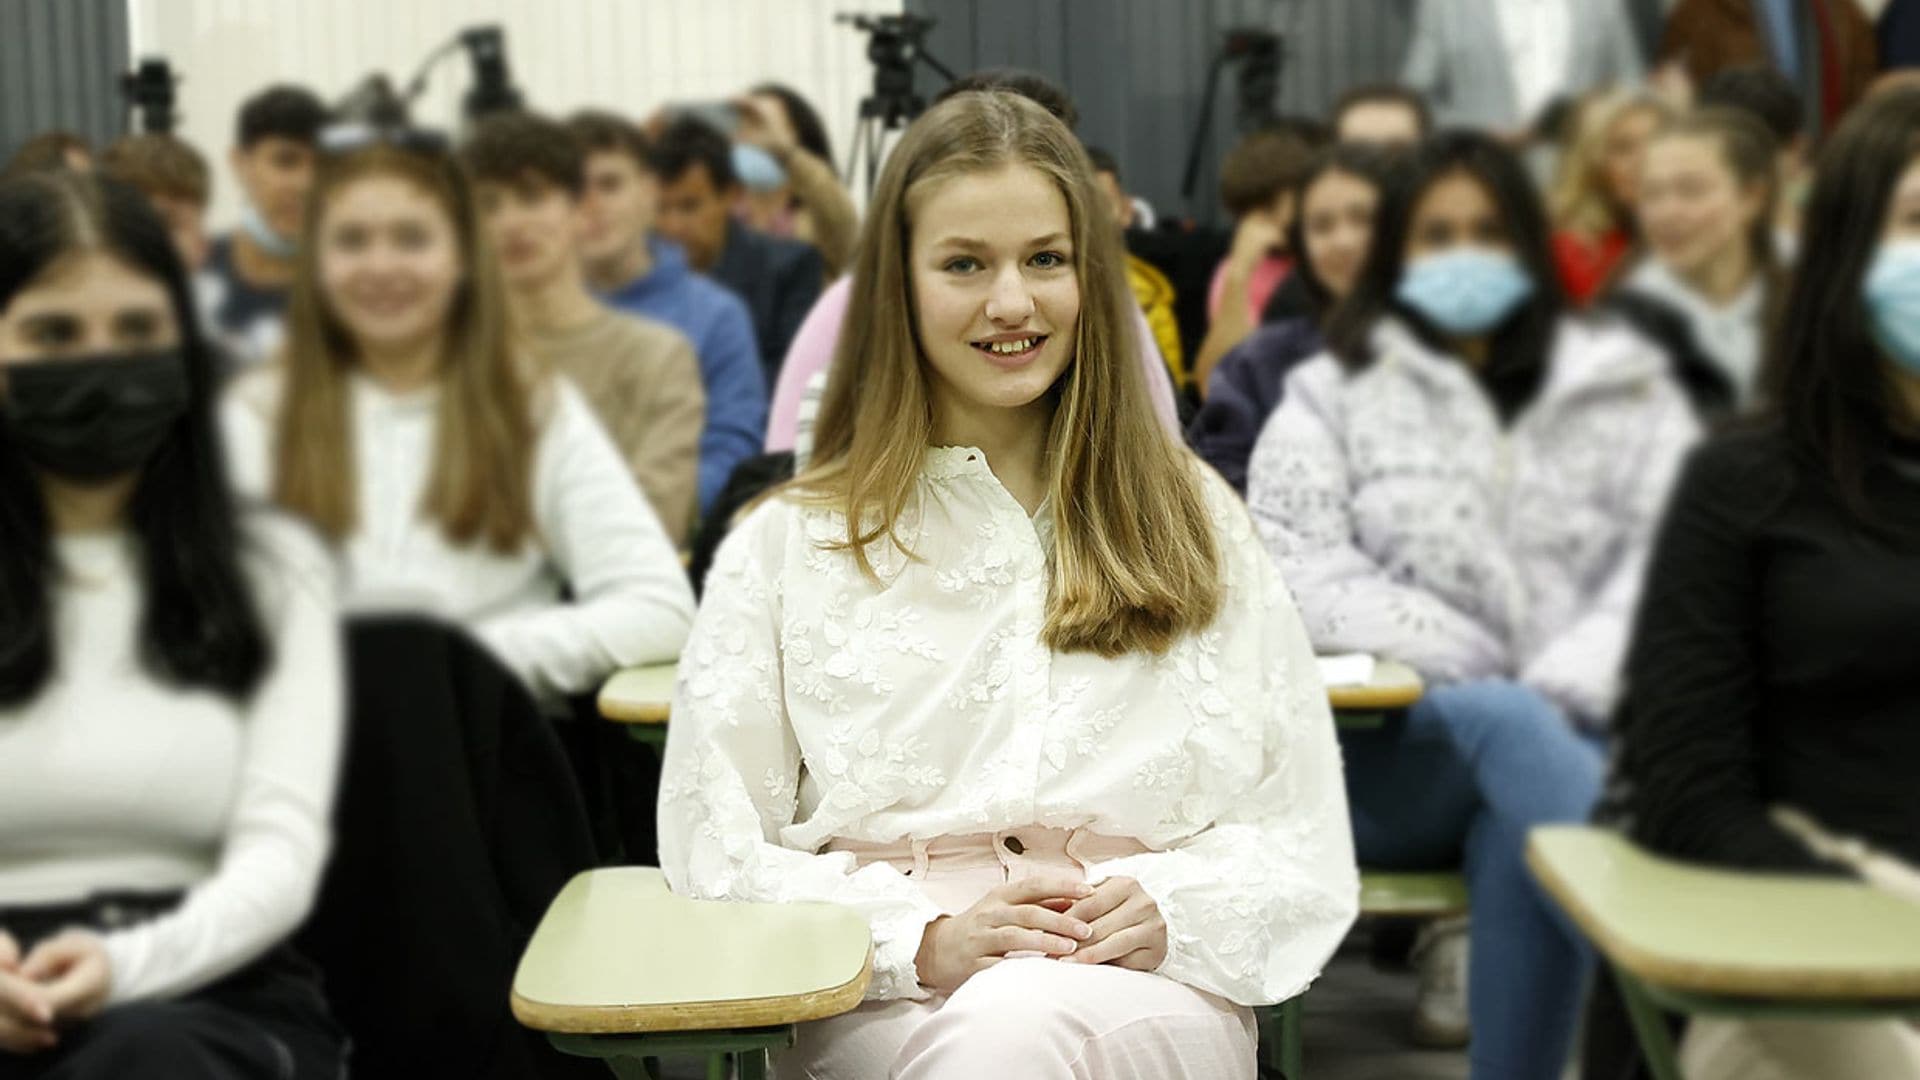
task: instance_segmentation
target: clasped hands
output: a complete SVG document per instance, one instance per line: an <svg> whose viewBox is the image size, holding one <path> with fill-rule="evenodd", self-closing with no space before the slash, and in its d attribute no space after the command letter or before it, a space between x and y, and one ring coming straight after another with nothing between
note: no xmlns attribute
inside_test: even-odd
<svg viewBox="0 0 1920 1080"><path fill-rule="evenodd" d="M933 990L950 994L970 977L1015 954L1038 954L1077 964L1107 964L1147 972L1157 970L1167 955L1166 925L1156 904L1134 879L1115 876L1093 887L1066 877L1041 875L998 886L960 914L940 917L927 926L915 961L920 982Z"/></svg>
<svg viewBox="0 0 1920 1080"><path fill-rule="evenodd" d="M111 968L99 937L82 931L68 931L44 940L24 957L16 939L0 929L0 1053L29 1054L47 1051L59 1044L58 1026L86 1020L97 1014L107 998Z"/></svg>

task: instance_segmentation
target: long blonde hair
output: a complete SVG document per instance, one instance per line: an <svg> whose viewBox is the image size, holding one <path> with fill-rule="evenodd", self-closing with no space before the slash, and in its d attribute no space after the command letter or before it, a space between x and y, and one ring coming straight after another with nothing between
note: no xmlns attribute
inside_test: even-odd
<svg viewBox="0 0 1920 1080"><path fill-rule="evenodd" d="M1638 112L1652 112L1664 122L1672 120L1675 111L1664 99L1645 92L1606 91L1587 98L1579 107L1570 144L1559 163L1548 204L1554 227L1593 239L1619 228L1632 229L1632 208L1615 205L1604 176L1606 143L1618 121Z"/></svg>
<svg viewBox="0 0 1920 1080"><path fill-rule="evenodd" d="M853 552L865 574L877 576L866 548L882 539L911 554L894 530L916 485L934 425L929 375L916 332L909 265L912 208L919 192L959 175L992 171L1013 163L1033 167L1057 184L1069 208L1074 267L1081 296L1070 364L1049 393L1056 401L1047 442L1047 489L1055 515L1055 547L1043 639L1053 649L1116 656L1136 651L1163 652L1181 637L1211 624L1222 603L1220 556L1193 459L1164 432L1152 408L1140 363L1118 236L1102 220L1091 166L1078 140L1060 121L1030 100L1005 92L967 92L949 99L916 120L889 157L877 186L855 263L850 303L819 417L813 463L790 487L801 498L845 512L847 537L830 547Z"/></svg>
<svg viewBox="0 0 1920 1080"><path fill-rule="evenodd" d="M450 217L460 251L462 271L443 344L434 456L420 510L438 521L448 540L462 544L482 538L496 552L516 550L532 530L532 460L537 435L531 372L518 362L513 348L504 289L486 243L468 181L455 162L445 153L376 144L324 162L310 199L298 270L288 306L284 389L280 399L273 477L275 499L339 542L357 530L358 469L351 429L349 373L357 360L352 339L322 295L318 271L319 226L329 200L350 183L377 175L399 178L431 196Z"/></svg>

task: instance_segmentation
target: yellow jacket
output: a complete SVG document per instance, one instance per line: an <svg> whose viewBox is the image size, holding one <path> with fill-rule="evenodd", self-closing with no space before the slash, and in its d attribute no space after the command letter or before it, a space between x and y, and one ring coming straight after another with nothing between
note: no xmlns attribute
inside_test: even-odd
<svg viewBox="0 0 1920 1080"><path fill-rule="evenodd" d="M1132 294L1143 311L1157 346L1172 376L1176 389L1185 393L1189 381L1182 351L1178 322L1174 311L1175 291L1169 279L1155 266L1136 255L1129 254L1127 261L1127 277Z"/></svg>

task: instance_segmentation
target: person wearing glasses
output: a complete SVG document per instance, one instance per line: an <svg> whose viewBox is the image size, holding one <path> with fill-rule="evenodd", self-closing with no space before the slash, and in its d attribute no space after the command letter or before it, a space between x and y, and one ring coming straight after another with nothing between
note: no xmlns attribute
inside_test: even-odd
<svg viewBox="0 0 1920 1080"><path fill-rule="evenodd" d="M99 1080L135 1076L174 1080L332 1080L344 1073L345 1046L310 967L283 944L310 911L326 857L344 708L332 569L316 538L280 514L237 507L219 462L213 403L215 372L168 228L133 187L59 171L0 183L0 1080Z"/></svg>
<svg viewBox="0 0 1920 1080"><path fill-rule="evenodd" d="M343 551L349 606L432 614L469 629L551 709L568 696L589 692L622 666L673 659L685 640L694 603L672 545L610 439L574 385L519 351L509 331L506 298L469 181L440 138L428 131L335 128L322 135L322 158L290 305L284 362L236 381L222 409L232 470L241 491L268 498L312 522Z"/></svg>

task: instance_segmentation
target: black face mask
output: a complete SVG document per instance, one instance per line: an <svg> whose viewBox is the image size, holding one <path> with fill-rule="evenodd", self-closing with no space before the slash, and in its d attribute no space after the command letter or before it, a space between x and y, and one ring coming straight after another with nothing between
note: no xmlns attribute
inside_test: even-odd
<svg viewBox="0 0 1920 1080"><path fill-rule="evenodd" d="M6 365L0 372L6 386L0 402L9 438L29 461L44 471L77 483L99 483L138 470L155 453L189 405L189 386L184 357L177 348L133 353L117 353Z"/></svg>

